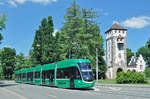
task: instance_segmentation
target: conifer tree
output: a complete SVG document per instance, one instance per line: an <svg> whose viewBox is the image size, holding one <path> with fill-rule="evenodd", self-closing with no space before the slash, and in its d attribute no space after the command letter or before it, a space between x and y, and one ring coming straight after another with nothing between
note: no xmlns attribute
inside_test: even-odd
<svg viewBox="0 0 150 99"><path fill-rule="evenodd" d="M90 59L92 64L92 68L94 69L96 65L96 61L95 57L96 53L96 48L98 48L99 52L98 50L99 67L100 75L105 75L106 67L106 66L105 62L103 58L104 54L104 50L103 45L104 41L101 35L100 34L100 30L98 24L99 23L93 20L98 17L96 13L93 9L88 9L90 10L82 9L82 11L78 5L77 5L75 1L74 1L71 7L67 8L67 12L65 15L65 21L63 26L60 32L61 52L62 51L61 55L61 59L68 59L68 57L70 53L72 57L69 58L83 58ZM75 56L75 47L72 47L72 46L69 41L71 40L75 40L76 42L73 43L78 43L79 47L80 47L79 54L78 56ZM67 49L71 49L71 53L70 50Z"/></svg>
<svg viewBox="0 0 150 99"><path fill-rule="evenodd" d="M44 18L41 23L41 25L40 25L38 30L36 32L33 44L32 45L33 48L32 51L31 57L35 65L38 64L43 64L50 63L55 61L53 57L54 45L55 42L53 41L55 40L52 34L54 32L53 25L53 21L51 16L49 16L48 19Z"/></svg>

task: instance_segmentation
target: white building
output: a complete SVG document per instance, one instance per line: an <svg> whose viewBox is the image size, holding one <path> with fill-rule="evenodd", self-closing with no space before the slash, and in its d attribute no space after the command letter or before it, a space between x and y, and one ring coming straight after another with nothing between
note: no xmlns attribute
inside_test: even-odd
<svg viewBox="0 0 150 99"><path fill-rule="evenodd" d="M124 28L115 23L115 24L110 27L110 29L109 29L105 32L106 40L106 58L107 68L106 77L109 79L115 79L116 77L117 72L122 71L126 71L127 62L125 61L127 60L126 57L126 41L127 33L127 29Z"/></svg>
<svg viewBox="0 0 150 99"><path fill-rule="evenodd" d="M146 63L143 58L142 55L139 55L139 57L132 56L132 57L128 65L127 70L128 71L132 71L144 73L146 67Z"/></svg>

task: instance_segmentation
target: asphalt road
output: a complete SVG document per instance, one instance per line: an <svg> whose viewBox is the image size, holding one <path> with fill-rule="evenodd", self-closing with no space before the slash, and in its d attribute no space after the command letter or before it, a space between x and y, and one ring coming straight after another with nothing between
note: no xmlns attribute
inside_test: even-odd
<svg viewBox="0 0 150 99"><path fill-rule="evenodd" d="M117 87L97 86L93 88L89 89L64 89L52 87L41 86L24 84L19 84L12 81L0 81L0 99L150 99L150 88L141 88L123 87Z"/></svg>

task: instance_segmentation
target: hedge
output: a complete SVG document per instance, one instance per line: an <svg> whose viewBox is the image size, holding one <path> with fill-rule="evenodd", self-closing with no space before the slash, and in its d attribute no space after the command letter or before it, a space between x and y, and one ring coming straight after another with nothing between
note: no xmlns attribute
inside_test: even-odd
<svg viewBox="0 0 150 99"><path fill-rule="evenodd" d="M143 74L142 74L138 72L129 71L127 72L120 72L118 73L116 78L116 82L120 84L128 84L129 83L134 84L143 83L147 83L147 81Z"/></svg>

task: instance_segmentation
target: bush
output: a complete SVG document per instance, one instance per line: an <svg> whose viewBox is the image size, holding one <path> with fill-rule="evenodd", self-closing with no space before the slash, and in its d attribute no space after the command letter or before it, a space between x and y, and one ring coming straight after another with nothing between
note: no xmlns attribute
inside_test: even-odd
<svg viewBox="0 0 150 99"><path fill-rule="evenodd" d="M146 77L149 79L150 79L150 67L146 67L145 72L144 72Z"/></svg>
<svg viewBox="0 0 150 99"><path fill-rule="evenodd" d="M147 83L147 81L143 74L136 72L130 71L128 72L124 73L126 72L121 72L117 74L116 81L117 83L121 84L125 84L132 83L130 84L143 83Z"/></svg>

